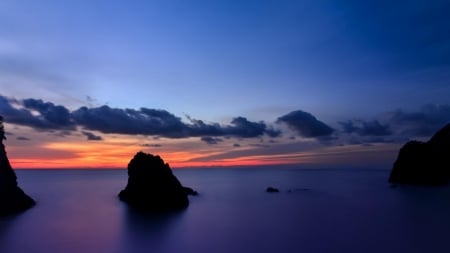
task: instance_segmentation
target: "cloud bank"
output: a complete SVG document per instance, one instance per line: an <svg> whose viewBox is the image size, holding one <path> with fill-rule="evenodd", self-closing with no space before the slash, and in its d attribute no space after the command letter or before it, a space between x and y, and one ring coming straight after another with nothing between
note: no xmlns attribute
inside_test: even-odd
<svg viewBox="0 0 450 253"><path fill-rule="evenodd" d="M106 105L97 107L81 107L72 111L63 106L37 99L31 98L19 100L0 95L0 113L8 123L29 127L41 131L59 132L67 135L81 128L81 134L91 141L102 141L103 137L93 133L139 135L172 138L180 138L199 137L202 142L212 145L224 142L229 136L239 139L269 137L276 138L284 136L293 136L286 141L295 142L296 138L292 135L292 131L299 137L321 140L325 145L341 143L356 144L363 144L379 142L402 142L411 138L430 136L450 121L450 105L426 105L416 111L395 110L370 120L352 119L339 121L334 128L318 119L310 113L300 110L293 111L277 118L274 125L269 125L262 121L256 122L241 116L234 117L229 124L223 124L207 122L187 116L187 122L165 110L148 108L132 109L114 108ZM281 130L273 127L279 125L286 125L288 129ZM239 147L239 143L234 143L234 147Z"/></svg>
<svg viewBox="0 0 450 253"><path fill-rule="evenodd" d="M0 96L0 113L6 118L9 123L30 127L39 130L76 130L78 126L87 131L82 132L89 140L99 140L99 136L94 135L88 131L96 131L107 134L149 135L170 138L203 137L214 137L229 136L241 138L247 138L260 137L266 135L273 137L280 136L280 132L269 127L263 122L253 122L244 117L239 116L234 118L228 125L223 125L216 123L205 123L204 121L190 118L188 123L183 122L182 119L165 110L144 108L138 110L132 109L113 108L106 105L92 108L84 107L72 111L61 105L57 105L37 99L32 98L20 100Z"/></svg>

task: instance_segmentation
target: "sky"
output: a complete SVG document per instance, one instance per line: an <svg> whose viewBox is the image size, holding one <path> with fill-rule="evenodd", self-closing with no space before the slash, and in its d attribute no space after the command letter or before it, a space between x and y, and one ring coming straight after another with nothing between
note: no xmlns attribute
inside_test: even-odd
<svg viewBox="0 0 450 253"><path fill-rule="evenodd" d="M62 1L1 0L0 5L0 115L4 116L8 157L15 168L124 168L135 153L141 151L158 154L173 167L226 166L290 164L307 167L350 166L390 168L400 147L409 139L426 140L450 120L450 2L434 0L392 1L337 1L243 0L239 1L209 0L126 1L118 0Z"/></svg>

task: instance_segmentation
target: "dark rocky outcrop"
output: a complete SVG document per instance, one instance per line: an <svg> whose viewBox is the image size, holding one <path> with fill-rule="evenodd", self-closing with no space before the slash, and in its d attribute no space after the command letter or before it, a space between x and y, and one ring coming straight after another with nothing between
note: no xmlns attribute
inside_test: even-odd
<svg viewBox="0 0 450 253"><path fill-rule="evenodd" d="M24 193L22 189L18 187L17 178L15 173L11 166L9 161L7 155L3 142L4 136L3 128L1 128L0 145L0 216L4 216L11 215L18 213L30 208L35 205L35 201L30 197Z"/></svg>
<svg viewBox="0 0 450 253"><path fill-rule="evenodd" d="M272 187L270 187L270 186L266 188L266 192L271 193L278 193L279 191L279 189Z"/></svg>
<svg viewBox="0 0 450 253"><path fill-rule="evenodd" d="M187 195L196 196L200 195L199 194L198 192L193 189L192 188L183 186L183 189Z"/></svg>
<svg viewBox="0 0 450 253"><path fill-rule="evenodd" d="M401 148L397 158L392 169L389 180L390 183L407 184L438 185L448 184L450 179L450 124L448 124L440 130L427 142L411 141L407 143Z"/></svg>
<svg viewBox="0 0 450 253"><path fill-rule="evenodd" d="M159 156L138 152L128 164L128 183L125 189L119 193L119 198L127 203L131 206L142 211L157 212L162 212L180 210L186 208L189 203L187 195L187 191L173 174L168 164L163 161Z"/></svg>

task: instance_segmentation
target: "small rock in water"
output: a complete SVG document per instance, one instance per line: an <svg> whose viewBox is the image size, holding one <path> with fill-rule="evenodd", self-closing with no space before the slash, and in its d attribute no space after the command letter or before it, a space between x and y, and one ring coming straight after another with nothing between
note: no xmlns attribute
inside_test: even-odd
<svg viewBox="0 0 450 253"><path fill-rule="evenodd" d="M278 193L279 191L279 189L272 187L267 187L266 190L266 192L271 193Z"/></svg>

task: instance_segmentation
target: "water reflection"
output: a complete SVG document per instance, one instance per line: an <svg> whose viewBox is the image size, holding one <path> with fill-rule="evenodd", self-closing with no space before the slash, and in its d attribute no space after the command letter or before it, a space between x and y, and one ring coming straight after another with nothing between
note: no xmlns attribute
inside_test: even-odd
<svg viewBox="0 0 450 253"><path fill-rule="evenodd" d="M175 243L178 240L174 240L175 232L182 222L185 212L186 211L182 211L167 213L159 213L148 214L140 212L123 204L122 211L123 211L122 226L121 232L122 234L122 252L133 252L137 253L142 252L175 252L172 250L179 249Z"/></svg>
<svg viewBox="0 0 450 253"><path fill-rule="evenodd" d="M9 230L13 227L14 224L16 219L18 219L21 214L19 214L17 215L4 217L0 217L0 252L5 252L6 250L4 248L8 239L8 234Z"/></svg>

